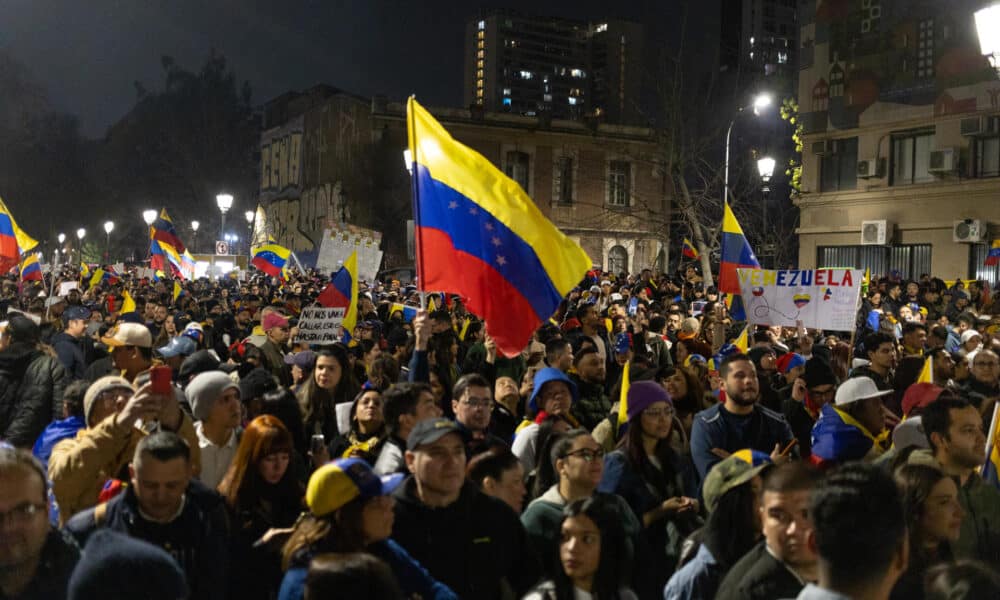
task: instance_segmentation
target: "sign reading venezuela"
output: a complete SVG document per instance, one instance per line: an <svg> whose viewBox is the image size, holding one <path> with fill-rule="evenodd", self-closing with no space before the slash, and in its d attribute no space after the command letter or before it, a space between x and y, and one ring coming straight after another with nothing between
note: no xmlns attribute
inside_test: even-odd
<svg viewBox="0 0 1000 600"><path fill-rule="evenodd" d="M768 325L795 326L797 321L802 321L806 327L837 331L850 331L854 329L858 301L863 275L862 270L846 269L797 270L768 270L739 268L737 272L748 321L756 325Z"/></svg>

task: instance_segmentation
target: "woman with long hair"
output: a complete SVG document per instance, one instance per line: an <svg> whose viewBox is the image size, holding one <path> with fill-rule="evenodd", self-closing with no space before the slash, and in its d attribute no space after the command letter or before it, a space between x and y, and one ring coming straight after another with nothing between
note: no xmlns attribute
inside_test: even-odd
<svg viewBox="0 0 1000 600"><path fill-rule="evenodd" d="M616 450L606 457L604 473L598 489L603 492L617 494L625 499L644 528L654 555L653 561L664 568L656 573L657 588L662 588L677 561L682 540L698 526L698 501L683 494L685 489L692 486L685 484L679 459L669 441L674 422L674 409L669 395L659 383L648 381L639 381L631 384L627 398L627 427Z"/></svg>
<svg viewBox="0 0 1000 600"><path fill-rule="evenodd" d="M218 489L226 501L231 521L231 559L241 568L232 570L229 588L231 598L269 600L276 597L282 576L278 549L267 543L257 545L257 541L293 525L302 509L303 488L289 468L293 449L292 435L279 419L270 415L262 415L250 422L242 434L235 456Z"/></svg>
<svg viewBox="0 0 1000 600"><path fill-rule="evenodd" d="M958 540L964 513L959 501L957 485L954 480L935 467L922 464L908 464L896 471L895 480L902 493L904 515L907 523L910 551L908 568L896 583L890 595L890 599L920 599L924 597L924 576L931 566L953 561L951 545Z"/></svg>
<svg viewBox="0 0 1000 600"><path fill-rule="evenodd" d="M158 336L153 342L153 348L159 348L165 346L170 342L170 340L178 334L175 321L175 318L173 314L168 314L161 327Z"/></svg>
<svg viewBox="0 0 1000 600"><path fill-rule="evenodd" d="M340 433L337 423L335 405L351 402L359 392L359 386L354 378L347 350L342 344L333 344L316 351L316 360L312 375L301 387L297 395L302 412L306 435L323 434L328 441L332 440Z"/></svg>
<svg viewBox="0 0 1000 600"><path fill-rule="evenodd" d="M401 473L378 478L364 460L349 458L335 460L319 468L310 478L306 493L306 500L309 510L297 523L283 550L282 564L286 571L279 594L279 600L302 600L310 560L315 556L327 553L367 552L386 562L395 576L405 597L417 595L428 600L457 600L455 593L445 585L432 578L424 568L390 537L394 520L392 492L405 479Z"/></svg>
<svg viewBox="0 0 1000 600"><path fill-rule="evenodd" d="M596 496L576 500L568 504L563 511L559 547L559 567L551 580L542 583L526 596L524 600L636 600L637 596L628 586L632 553L617 513L606 497Z"/></svg>
<svg viewBox="0 0 1000 600"><path fill-rule="evenodd" d="M350 418L350 429L333 440L329 446L330 456L346 458L354 456L363 459L370 464L374 464L387 437L387 432L383 412L383 402L380 392L374 389L365 389L360 392L352 404Z"/></svg>

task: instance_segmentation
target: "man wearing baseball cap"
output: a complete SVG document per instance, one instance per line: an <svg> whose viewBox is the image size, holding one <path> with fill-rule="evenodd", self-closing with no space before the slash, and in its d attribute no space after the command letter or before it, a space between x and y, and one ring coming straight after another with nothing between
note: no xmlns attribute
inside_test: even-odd
<svg viewBox="0 0 1000 600"><path fill-rule="evenodd" d="M53 336L51 343L62 365L72 380L84 379L87 366L82 345L91 311L84 307L75 305L67 308L62 314L63 330Z"/></svg>
<svg viewBox="0 0 1000 600"><path fill-rule="evenodd" d="M502 501L484 494L465 479L466 456L464 431L456 422L443 418L423 420L415 425L407 440L406 463L411 475L393 494L396 501L393 537L437 579L446 584L461 597L490 600L500 598L503 579L512 587L516 597L520 597L538 580L539 570L537 558L529 547L523 526L514 511Z"/></svg>
<svg viewBox="0 0 1000 600"><path fill-rule="evenodd" d="M262 367L268 370L284 387L291 387L293 383L289 366L285 363L284 358L287 349L286 345L290 336L290 330L289 319L280 313L275 311L265 313L262 322L262 328L266 336L265 342L260 346L263 356Z"/></svg>
<svg viewBox="0 0 1000 600"><path fill-rule="evenodd" d="M834 401L823 406L812 433L812 454L810 461L821 468L826 468L851 461L872 461L885 451L889 438L884 425L884 411L881 398L893 393L893 390L879 390L875 382L869 377L855 377L847 380L837 389Z"/></svg>
<svg viewBox="0 0 1000 600"><path fill-rule="evenodd" d="M100 340L109 348L114 368L129 381L134 381L137 375L153 366L152 343L152 336L150 330L144 325L137 323L119 323Z"/></svg>

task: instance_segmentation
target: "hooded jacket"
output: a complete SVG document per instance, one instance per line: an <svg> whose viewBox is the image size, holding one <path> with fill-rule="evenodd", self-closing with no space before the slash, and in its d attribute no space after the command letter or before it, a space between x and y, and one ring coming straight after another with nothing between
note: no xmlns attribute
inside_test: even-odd
<svg viewBox="0 0 1000 600"><path fill-rule="evenodd" d="M30 448L48 424L60 416L64 390L69 381L65 370L56 358L30 344L14 343L0 353L0 438L19 448Z"/></svg>
<svg viewBox="0 0 1000 600"><path fill-rule="evenodd" d="M883 448L877 443L874 436L842 411L837 410L832 404L826 404L821 409L820 416L813 427L812 438L812 455L810 459L812 463L822 468L851 461L873 460L883 453Z"/></svg>
<svg viewBox="0 0 1000 600"><path fill-rule="evenodd" d="M53 335L51 343L60 362L66 370L72 380L84 379L87 366L83 350L83 342L84 338L77 338L63 331Z"/></svg>

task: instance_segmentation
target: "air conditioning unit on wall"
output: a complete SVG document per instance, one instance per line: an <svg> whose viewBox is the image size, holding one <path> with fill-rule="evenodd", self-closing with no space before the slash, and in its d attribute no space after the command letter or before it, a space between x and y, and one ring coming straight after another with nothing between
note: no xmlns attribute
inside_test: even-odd
<svg viewBox="0 0 1000 600"><path fill-rule="evenodd" d="M889 245L892 231L892 225L886 220L874 220L870 221L863 221L861 227L861 245L875 245L884 246Z"/></svg>
<svg viewBox="0 0 1000 600"><path fill-rule="evenodd" d="M953 241L957 243L980 243L986 239L986 226L981 220L975 219L966 219L953 222Z"/></svg>
<svg viewBox="0 0 1000 600"><path fill-rule="evenodd" d="M875 159L866 159L862 160L859 160L857 164L857 171L856 173L858 178L874 178L879 176L878 161Z"/></svg>

